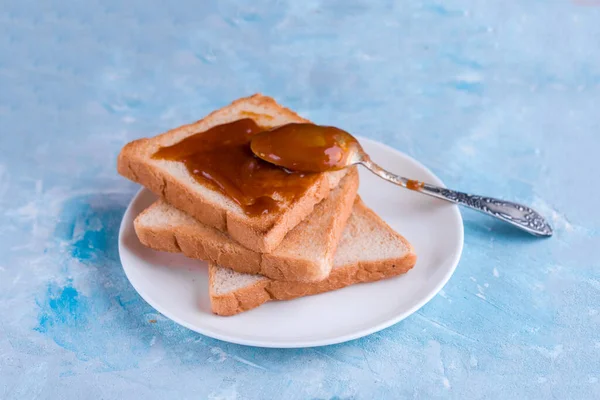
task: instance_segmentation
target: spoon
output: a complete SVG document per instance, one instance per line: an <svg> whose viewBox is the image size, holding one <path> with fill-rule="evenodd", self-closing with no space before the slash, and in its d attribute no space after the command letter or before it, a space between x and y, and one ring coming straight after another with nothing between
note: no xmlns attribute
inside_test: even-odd
<svg viewBox="0 0 600 400"><path fill-rule="evenodd" d="M322 126L306 123L294 123L284 125L256 134L251 141L251 150L258 157L268 162L293 171L312 172L322 172L342 169L359 163L378 176L388 181L405 188L467 207L509 223L533 235L541 237L550 237L553 233L551 226L538 212L524 205L489 197L474 195L456 191L396 175L382 168L373 161L354 137L346 131L333 127Z"/></svg>

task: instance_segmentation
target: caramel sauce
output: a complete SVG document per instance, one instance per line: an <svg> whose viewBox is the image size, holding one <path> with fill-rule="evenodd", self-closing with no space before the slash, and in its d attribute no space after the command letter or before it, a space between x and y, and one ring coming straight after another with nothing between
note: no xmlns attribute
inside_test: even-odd
<svg viewBox="0 0 600 400"><path fill-rule="evenodd" d="M349 157L354 153L353 146L360 146L355 138L343 130L333 127L322 126L306 123L294 123L284 125L258 134L252 139L251 148L255 155L265 160L293 171L321 172L341 169L347 167Z"/></svg>
<svg viewBox="0 0 600 400"><path fill-rule="evenodd" d="M270 121L271 120L273 119L273 116L265 114L261 114L250 111L241 111L240 114L241 115L245 117L256 119L258 118L262 118Z"/></svg>
<svg viewBox="0 0 600 400"><path fill-rule="evenodd" d="M424 183L417 180L413 180L409 179L406 184L406 188L409 188L407 189L418 191L424 187Z"/></svg>
<svg viewBox="0 0 600 400"><path fill-rule="evenodd" d="M153 159L158 159L182 162L190 173L198 182L224 194L240 205L247 215L256 216L273 212L299 197L317 180L319 174L292 172L262 160L254 155L250 147L251 138L266 129L259 126L249 117L232 122L220 125L190 136L171 146L161 148L153 155Z"/></svg>

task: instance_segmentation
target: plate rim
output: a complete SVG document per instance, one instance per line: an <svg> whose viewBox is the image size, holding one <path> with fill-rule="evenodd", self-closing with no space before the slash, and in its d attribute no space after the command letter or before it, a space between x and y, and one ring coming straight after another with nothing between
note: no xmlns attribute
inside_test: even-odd
<svg viewBox="0 0 600 400"><path fill-rule="evenodd" d="M464 247L464 223L458 204L451 207L452 211L458 218L458 250L451 261L451 266L430 292L411 307L391 318L369 327L339 336L333 339L329 338L318 340L308 340L278 343L262 340L241 339L227 334L223 334L207 329L199 328L175 316L169 315L163 311L163 307L155 303L147 293L133 282L125 266L123 249L124 245L123 234L130 219L130 215L132 211L131 207L147 188L142 186L131 199L122 218L119 228L118 242L119 258L121 265L128 281L141 298L162 315L176 323L186 328L211 338L240 345L267 348L303 348L318 347L343 343L361 338L388 328L400 322L416 312L425 305L443 289L454 273L461 258ZM409 160L417 165L436 179L436 184L445 187L443 181L427 167L409 155L386 144L373 139L357 136L361 143L368 142Z"/></svg>

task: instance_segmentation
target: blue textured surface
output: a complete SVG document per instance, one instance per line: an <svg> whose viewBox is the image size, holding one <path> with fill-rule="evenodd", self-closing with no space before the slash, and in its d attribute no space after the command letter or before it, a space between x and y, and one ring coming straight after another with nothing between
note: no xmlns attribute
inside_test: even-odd
<svg viewBox="0 0 600 400"><path fill-rule="evenodd" d="M171 2L114 0L101 2L5 1L0 4L0 337L0 399L66 398L223 399L274 398L297 399L395 398L598 398L600 391L600 198L597 157L600 146L600 13L593 0L565 1L298 1ZM232 345L195 334L158 315L129 285L118 262L117 231L121 216L136 188L115 173L115 157L123 143L192 121L238 97L262 91L317 122L336 125L401 149L429 166L452 187L516 200L536 207L550 218L557 232L551 240L536 240L473 213L465 212L465 252L456 273L441 294L413 316L387 330L350 343L316 349L268 350Z"/></svg>

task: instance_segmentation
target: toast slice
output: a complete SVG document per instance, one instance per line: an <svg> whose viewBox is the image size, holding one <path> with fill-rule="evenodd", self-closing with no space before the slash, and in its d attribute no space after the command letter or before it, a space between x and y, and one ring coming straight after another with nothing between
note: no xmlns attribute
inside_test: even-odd
<svg viewBox="0 0 600 400"><path fill-rule="evenodd" d="M268 128L294 122L309 122L292 111L276 103L272 98L257 94L249 97L238 99L229 105L210 114L200 121L174 129L149 139L141 139L128 143L119 154L117 165L118 172L125 177L146 187L167 202L205 224L227 233L235 240L250 249L267 253L273 251L283 239L285 235L311 213L315 205L328 196L331 189L336 187L342 177L346 174L347 170L322 173L304 194L289 204L283 204L278 211L258 216L248 216L241 207L227 196L196 181L181 162L157 159L152 158L153 154L162 147L174 145L190 135L205 131L214 126L235 121L244 118L251 118L260 126Z"/></svg>
<svg viewBox="0 0 600 400"><path fill-rule="evenodd" d="M212 310L216 315L231 316L257 307L271 300L284 300L331 291L358 283L375 281L396 276L407 272L416 264L416 256L412 247L406 239L394 231L357 197L335 255L333 268L328 278L319 282L286 282L273 280L259 275L244 274L210 263L209 268L209 290Z"/></svg>
<svg viewBox="0 0 600 400"><path fill-rule="evenodd" d="M353 167L328 197L316 206L312 214L288 233L279 246L270 255L247 249L232 239L229 235L209 226L205 225L161 200L156 202L137 217L134 223L136 233L142 244L156 250L175 252L181 252L189 257L210 261L243 273L260 274L276 280L309 282L325 279L331 271L335 251L347 220L352 210L358 187L358 171Z"/></svg>

